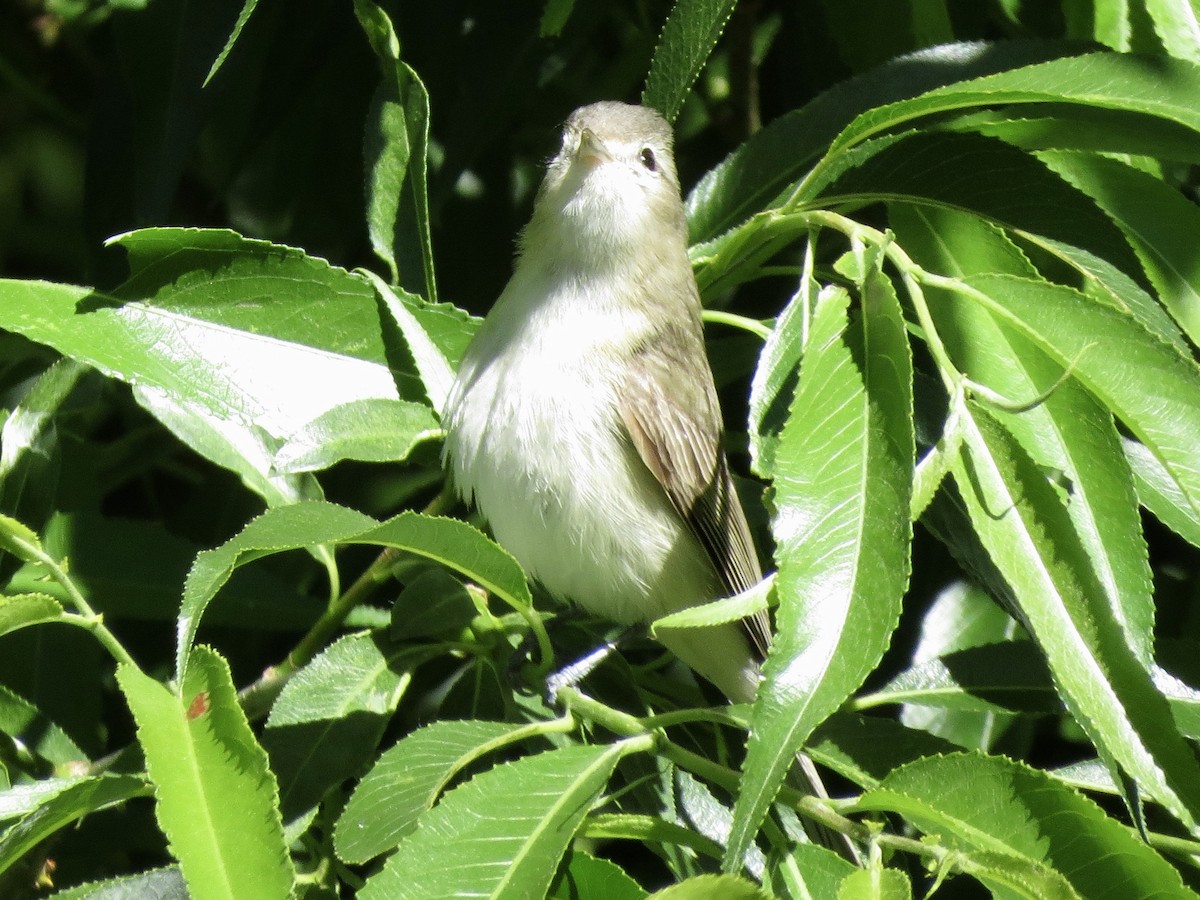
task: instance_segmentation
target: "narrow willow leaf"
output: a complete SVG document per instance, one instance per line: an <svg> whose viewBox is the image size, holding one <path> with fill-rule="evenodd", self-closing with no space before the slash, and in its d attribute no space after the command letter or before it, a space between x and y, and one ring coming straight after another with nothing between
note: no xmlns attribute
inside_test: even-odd
<svg viewBox="0 0 1200 900"><path fill-rule="evenodd" d="M356 775L373 757L384 730L411 678L411 657L408 664L385 637L368 633L342 636L291 677L272 706L262 740L271 760L271 767L279 783L280 809L285 822L291 823L314 807L330 788Z"/></svg>
<svg viewBox="0 0 1200 900"><path fill-rule="evenodd" d="M868 271L859 326L847 332L845 294L821 296L801 366L799 387L777 451L775 487L779 609L776 640L764 667L725 866L738 865L797 752L815 728L859 686L886 650L907 584L911 533L909 512L914 450L912 427L912 363L900 307L891 286L873 260Z"/></svg>
<svg viewBox="0 0 1200 900"><path fill-rule="evenodd" d="M988 885L1002 886L1023 867L1030 876L1045 875L1047 888L1060 878L1071 886L1069 895L1095 900L1134 900L1138 898L1190 896L1175 869L1115 819L1108 817L1097 805L1039 771L1007 760L973 753L921 760L890 774L876 790L865 793L859 804L860 809L895 812L929 834L938 836L944 845L964 851L967 859L976 861L970 872ZM1006 858L1015 869L995 865ZM1018 896L1048 897L1062 894L1024 894Z"/></svg>
<svg viewBox="0 0 1200 900"><path fill-rule="evenodd" d="M940 291L929 294L931 314L943 341L961 372L1017 404L1041 398L1039 402L1016 414L997 409L995 415L1042 468L1062 472L1070 487L1068 507L1073 523L1106 596L1109 608L1124 628L1127 640L1149 673L1153 655L1154 610L1150 568L1131 476L1111 414L1074 380L1062 381L1063 368L1025 337L997 324L992 314L974 305L947 302ZM1029 277L1031 267L1003 235L987 232L961 212L929 209L897 217L894 226L915 260L927 268L957 276L995 272Z"/></svg>
<svg viewBox="0 0 1200 900"><path fill-rule="evenodd" d="M749 428L751 458L757 474L768 478L773 474L774 456L779 434L793 398L799 364L819 290L811 271L815 249L810 243L806 248L805 270L796 292L776 320L770 334L764 343L752 382L749 406ZM845 291L839 285L824 289L830 291Z"/></svg>
<svg viewBox="0 0 1200 900"><path fill-rule="evenodd" d="M478 721L443 721L417 730L383 753L355 789L336 824L334 842L339 858L350 863L363 863L392 849L415 828L419 817L430 809L449 781L472 762L520 737L526 727L507 723Z"/></svg>
<svg viewBox="0 0 1200 900"><path fill-rule="evenodd" d="M978 135L934 132L916 134L886 146L828 185L816 175L793 195L797 204L898 200L911 198L911 202L940 209L971 211L998 225L1057 240L1089 250L1125 271L1136 272L1138 263L1121 233L1091 198L1033 156L999 141Z"/></svg>
<svg viewBox="0 0 1200 900"><path fill-rule="evenodd" d="M954 678L966 679L957 655L994 644L1009 646L1022 631L1019 625L978 586L965 582L956 582L939 592L933 603L922 616L920 636L912 658L913 669L935 666L946 657L955 656L951 672ZM945 738L963 747L988 750L1013 722L1015 716L999 710L963 711L930 705L919 701L902 705L900 721L910 728L921 729ZM1044 684L1056 711L1060 709L1040 652L1033 648L1035 664L1020 673L1043 672ZM860 709L870 698L860 698ZM1002 677L998 682L1006 683L1008 678Z"/></svg>
<svg viewBox="0 0 1200 900"><path fill-rule="evenodd" d="M93 882L57 892L52 895L53 900L149 900L189 900L186 885L177 867L156 869L141 873Z"/></svg>
<svg viewBox="0 0 1200 900"><path fill-rule="evenodd" d="M1090 196L1112 217L1131 243L1162 302L1194 343L1200 343L1200 277L1194 266L1194 237L1200 227L1200 208L1177 190L1159 179L1119 161L1088 154L1045 151L1038 156L1058 173Z"/></svg>
<svg viewBox="0 0 1200 900"><path fill-rule="evenodd" d="M291 473L323 470L343 460L355 460L371 462L402 462L419 443L441 436L441 430L432 412L422 404L396 399L372 399L355 401L334 407L307 424L284 443L275 455L272 465L276 471Z"/></svg>
<svg viewBox="0 0 1200 900"><path fill-rule="evenodd" d="M686 826L651 816L632 814L597 814L586 819L580 831L581 838L600 840L623 840L685 848L714 859L719 859L722 852L722 844ZM759 865L761 870L762 857L759 853ZM728 831L728 819L725 824Z"/></svg>
<svg viewBox="0 0 1200 900"><path fill-rule="evenodd" d="M893 719L838 711L821 724L807 743L805 752L817 761L862 787L873 787L895 768L923 757L953 752L962 748L953 743L924 731L906 727Z"/></svg>
<svg viewBox="0 0 1200 900"><path fill-rule="evenodd" d="M720 36L736 5L736 0L677 0L665 24L653 57L642 96L642 103L660 111L669 123L675 120L691 87Z"/></svg>
<svg viewBox="0 0 1200 900"><path fill-rule="evenodd" d="M554 37L559 35L569 19L574 7L574 0L545 0L543 12L539 25L539 37Z"/></svg>
<svg viewBox="0 0 1200 900"><path fill-rule="evenodd" d="M0 834L0 873L7 871L27 853L61 829L94 812L134 798L148 796L151 790L144 779L135 776L110 774L69 780L64 784L55 783L54 789L39 797L35 807ZM4 809L3 794L0 794L0 810Z"/></svg>
<svg viewBox="0 0 1200 900"><path fill-rule="evenodd" d="M202 552L198 555L186 580L177 630L176 665L177 678L183 679L192 643L204 611L237 566L272 553L324 544L334 544L367 530L377 524L374 519L350 509L323 502L311 502L271 509L253 520L237 535L216 549Z"/></svg>
<svg viewBox="0 0 1200 900"><path fill-rule="evenodd" d="M815 844L799 843L787 848L787 854L772 868L771 875L776 884L764 883L764 887L775 887L776 894L808 900L837 896L838 887L844 878L855 870L854 864L830 850Z"/></svg>
<svg viewBox="0 0 1200 900"><path fill-rule="evenodd" d="M1027 150L1081 150L1149 156L1157 159L1190 162L1200 161L1200 151L1193 132L1177 123L1150 115L1140 116L1126 112L1116 112L1097 107L1075 106L1049 107L1044 114L1021 108L998 111L988 110L962 115L940 126L952 130L969 130L999 138Z"/></svg>
<svg viewBox="0 0 1200 900"><path fill-rule="evenodd" d="M746 590L731 597L687 608L656 620L651 625L651 634L655 629L705 627L736 621L769 608L774 590L775 576L772 574Z"/></svg>
<svg viewBox="0 0 1200 900"><path fill-rule="evenodd" d="M195 451L239 474L249 486L273 502L291 502L314 491L316 482L273 478L269 464L283 439L331 407L356 399L396 397L396 384L384 362L358 358L338 349L320 348L277 338L268 326L263 332L238 327L263 318L261 296L278 294L298 319L301 307L331 308L340 291L354 291L372 307L374 303L358 279L294 251L272 255L264 250L261 258L235 254L217 271L201 267L166 285L155 285L153 275L177 274L153 266L127 286L130 291L155 291L153 302L129 301L72 286L34 282L0 281L1 325L136 387L138 400ZM315 320L345 322L346 315L313 316ZM243 302L260 315L256 318L238 305ZM293 318L273 311L274 320Z"/></svg>
<svg viewBox="0 0 1200 900"><path fill-rule="evenodd" d="M1200 512L1181 489L1178 483L1148 448L1135 441L1123 437L1122 445L1134 476L1139 501L1164 524L1195 546L1200 547Z"/></svg>
<svg viewBox="0 0 1200 900"><path fill-rule="evenodd" d="M918 117L973 107L1012 104L1062 103L1088 105L1111 110L1150 114L1200 132L1200 112L1186 99L1200 88L1200 68L1181 61L1110 53L1095 53L1032 65L937 88L920 97L872 109L856 118L834 141L829 156L872 135Z"/></svg>
<svg viewBox="0 0 1200 900"><path fill-rule="evenodd" d="M258 0L244 0L243 7L233 28L226 42L219 55L213 62L204 80L203 85L207 86L225 61L257 6Z"/></svg>
<svg viewBox="0 0 1200 900"><path fill-rule="evenodd" d="M22 561L28 563L40 563L44 558L44 551L39 538L30 528L13 518L0 514L0 551L8 552Z"/></svg>
<svg viewBox="0 0 1200 900"><path fill-rule="evenodd" d="M388 265L394 282L437 302L433 263L426 179L429 113L429 95L414 70L400 59L400 41L386 12L370 0L355 0L355 12L372 45L382 71L382 80L367 117L364 151L366 165L367 225L374 252Z"/></svg>
<svg viewBox="0 0 1200 900"><path fill-rule="evenodd" d="M756 885L738 876L705 874L692 877L650 895L650 900L769 900L769 895Z"/></svg>
<svg viewBox="0 0 1200 900"><path fill-rule="evenodd" d="M871 868L857 870L846 876L839 886L837 896L838 900L909 900L912 896L912 887L907 875L899 869L872 866Z"/></svg>
<svg viewBox="0 0 1200 900"><path fill-rule="evenodd" d="M373 285L403 336L412 355L432 408L440 413L444 406L454 379L454 371L450 362L432 338L422 321L409 306L421 304L417 298L399 295L373 273L363 272Z"/></svg>
<svg viewBox="0 0 1200 900"><path fill-rule="evenodd" d="M983 303L1001 321L1011 325L1064 367L1071 366L1074 376L1123 422L1160 461L1194 509L1200 510L1200 476L1194 450L1200 443L1200 373L1195 364L1153 338L1131 317L1117 310L1096 304L1071 289L1042 282L999 275L979 275L964 279L973 301ZM1121 347L1118 360L1100 348Z"/></svg>
<svg viewBox="0 0 1200 900"><path fill-rule="evenodd" d="M647 748L648 741L636 739L604 747L575 746L539 754L495 767L448 793L438 806L420 818L417 829L358 894L364 900L400 900L471 893L495 897L543 897L577 828L623 755Z"/></svg>
<svg viewBox="0 0 1200 900"><path fill-rule="evenodd" d="M89 368L69 359L60 359L41 374L4 420L0 433L0 509L37 529L41 529L54 510L61 466L57 420L68 400L84 381ZM11 574L10 560L0 560L0 581Z"/></svg>
<svg viewBox="0 0 1200 900"><path fill-rule="evenodd" d="M964 413L964 443L953 472L977 533L1012 589L1029 630L1043 650L1066 705L1094 744L1134 777L1141 789L1161 803L1191 829L1200 813L1200 766L1174 727L1167 705L1135 654L1110 609L1094 602L1100 591L1063 502L1012 438L981 410L968 404Z"/></svg>
<svg viewBox="0 0 1200 900"><path fill-rule="evenodd" d="M65 731L27 700L0 685L0 733L19 741L28 751L52 763L60 774L78 770L79 764L87 762L87 755ZM0 820L6 817L5 802L0 798Z"/></svg>
<svg viewBox="0 0 1200 900"><path fill-rule="evenodd" d="M1164 48L1171 56L1200 63L1200 12L1194 0L1146 0L1146 9L1153 23L1155 31Z"/></svg>
<svg viewBox="0 0 1200 900"><path fill-rule="evenodd" d="M182 677L187 655L204 611L237 566L273 553L319 545L362 544L393 547L441 563L475 581L515 608L524 609L532 605L532 597L520 566L510 555L476 529L462 521L405 512L383 523L351 509L324 502L309 502L271 509L250 522L241 532L220 547L199 554L187 578L177 629L177 670Z"/></svg>
<svg viewBox="0 0 1200 900"><path fill-rule="evenodd" d="M859 114L952 83L1041 62L1080 51L1080 46L1043 41L989 45L982 43L959 43L927 49L892 61L868 73L835 86L799 110L788 113L767 125L699 181L686 200L691 242L707 241L770 205L790 185L798 181L843 129Z"/></svg>
<svg viewBox="0 0 1200 900"><path fill-rule="evenodd" d="M1159 302L1128 275L1116 268L1110 261L1102 259L1083 249L1039 236L1024 234L1023 239L1046 250L1077 271L1085 279L1082 287L1085 294L1130 314L1151 334L1185 356L1191 353L1182 332Z"/></svg>
<svg viewBox="0 0 1200 900"><path fill-rule="evenodd" d="M0 636L33 625L62 620L63 608L57 600L45 594L20 594L8 596L0 596Z"/></svg>
<svg viewBox="0 0 1200 900"><path fill-rule="evenodd" d="M1036 645L1029 641L1006 641L956 651L919 663L897 675L867 699L871 706L880 703L902 703L948 710L990 712L1001 710L1053 714L1061 711L1061 705L1044 658Z"/></svg>
<svg viewBox="0 0 1200 900"><path fill-rule="evenodd" d="M135 668L122 664L116 676L137 723L139 740L155 790L157 818L184 875L191 896L197 900L233 897L275 900L290 894L294 876L284 841L275 783L267 764L267 755L256 741L238 701L227 663L209 647L192 648L186 677L178 696Z"/></svg>
<svg viewBox="0 0 1200 900"><path fill-rule="evenodd" d="M621 868L609 860L593 856L576 847L571 852L569 863L547 895L548 900L577 900L590 897L603 898L607 900L645 900L647 892Z"/></svg>
<svg viewBox="0 0 1200 900"><path fill-rule="evenodd" d="M356 537L352 542L394 547L440 563L460 573L494 594L515 609L528 609L532 604L532 597L522 569L512 556L473 527L457 519L428 516L407 510Z"/></svg>

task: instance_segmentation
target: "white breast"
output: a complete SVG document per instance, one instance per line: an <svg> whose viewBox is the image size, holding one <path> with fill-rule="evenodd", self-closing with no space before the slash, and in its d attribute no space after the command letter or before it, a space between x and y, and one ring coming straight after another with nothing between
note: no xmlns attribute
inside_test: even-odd
<svg viewBox="0 0 1200 900"><path fill-rule="evenodd" d="M570 283L548 297L547 276L518 272L497 305L505 307L505 316L491 316L465 357L444 417L448 435L445 451L458 489L478 506L498 539L549 591L619 623L641 622L716 595L715 577L706 557L625 435L617 407L612 363L648 325L638 313L599 302L594 279L585 295Z"/></svg>

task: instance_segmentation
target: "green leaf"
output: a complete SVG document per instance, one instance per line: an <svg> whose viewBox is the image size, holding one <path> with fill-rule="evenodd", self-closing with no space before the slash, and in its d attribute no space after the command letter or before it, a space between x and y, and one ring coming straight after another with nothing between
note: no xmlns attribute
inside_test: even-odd
<svg viewBox="0 0 1200 900"><path fill-rule="evenodd" d="M1195 271L1194 237L1200 227L1200 209L1177 190L1162 181L1119 161L1083 153L1045 152L1038 156L1063 177L1093 198L1121 229L1132 246L1163 304L1195 344L1200 342L1200 274Z"/></svg>
<svg viewBox="0 0 1200 900"><path fill-rule="evenodd" d="M769 895L756 885L738 876L725 874L721 875L704 874L692 877L650 895L650 900L768 900Z"/></svg>
<svg viewBox="0 0 1200 900"><path fill-rule="evenodd" d="M793 194L798 204L866 203L871 201L904 199L940 210L969 210L997 224L1087 249L1126 271L1136 272L1137 262L1119 231L1089 197L1031 155L998 141L974 134L918 133L886 146L828 185L815 176Z"/></svg>
<svg viewBox="0 0 1200 900"><path fill-rule="evenodd" d="M1036 645L1029 641L1007 641L955 651L917 664L894 677L870 697L871 703L902 703L943 709L992 713L998 709L1049 714L1060 712L1061 707L1044 658Z"/></svg>
<svg viewBox="0 0 1200 900"><path fill-rule="evenodd" d="M539 26L539 36L544 38L558 36L567 23L574 8L574 0L546 0Z"/></svg>
<svg viewBox="0 0 1200 900"><path fill-rule="evenodd" d="M1200 14L1194 0L1146 0L1146 9L1153 23L1155 31L1164 48L1171 56L1200 63Z"/></svg>
<svg viewBox="0 0 1200 900"><path fill-rule="evenodd" d="M20 522L8 516L0 515L0 551L5 551L15 556L22 561L28 563L41 563L45 558L45 554L37 534Z"/></svg>
<svg viewBox="0 0 1200 900"><path fill-rule="evenodd" d="M1146 446L1123 437L1122 444L1133 474L1139 501L1164 524L1193 545L1200 547L1200 512L1166 468Z"/></svg>
<svg viewBox="0 0 1200 900"><path fill-rule="evenodd" d="M1102 259L1083 249L1039 236L1024 234L1023 239L1048 251L1077 272L1084 279L1080 289L1087 295L1105 304L1128 312L1151 334L1185 356L1191 355L1181 330L1159 302L1128 275L1116 268L1110 261Z"/></svg>
<svg viewBox="0 0 1200 900"><path fill-rule="evenodd" d="M177 867L171 867L84 884L73 888L55 892L51 900L144 900L149 897L155 900L189 900L185 883Z"/></svg>
<svg viewBox="0 0 1200 900"><path fill-rule="evenodd" d="M414 70L400 59L400 41L386 12L368 0L355 0L355 12L372 45L383 76L367 117L364 150L366 168L367 224L373 250L388 265L394 283L403 284L409 291L423 292L431 302L437 299L430 229L426 177L429 130L429 96Z"/></svg>
<svg viewBox="0 0 1200 900"><path fill-rule="evenodd" d="M942 291L929 292L930 311L944 343L961 371L1014 403L1040 402L1016 414L998 410L995 415L1042 468L1062 472L1071 487L1068 508L1073 524L1110 607L1147 672L1151 664L1154 615L1150 569L1132 479L1111 414L1074 380L1062 381L1063 369L1027 338L997 323L992 314L976 306L947 301ZM962 213L926 209L896 220L897 233L921 265L954 277L991 272L1028 275L1028 263L1014 258L1003 237L979 232ZM981 247L993 246L987 257Z"/></svg>
<svg viewBox="0 0 1200 900"><path fill-rule="evenodd" d="M816 310L801 366L799 387L777 451L775 485L779 607L776 639L764 666L725 865L730 868L741 859L791 763L810 733L854 691L882 657L897 621L909 573L910 505L914 449L912 426L912 361L899 303L874 259L867 263L861 322L847 334L845 294L824 295Z"/></svg>
<svg viewBox="0 0 1200 900"><path fill-rule="evenodd" d="M776 890L779 895L814 900L827 897L836 897L839 885L845 877L855 871L854 864L820 845L808 843L797 843L787 849L787 854L779 864L775 866L772 874L787 891Z"/></svg>
<svg viewBox="0 0 1200 900"><path fill-rule="evenodd" d="M0 733L15 739L29 751L53 764L60 775L75 770L80 764L87 762L87 756L65 731L52 721L33 704L4 687L0 685ZM3 805L0 801L0 819L5 818Z"/></svg>
<svg viewBox="0 0 1200 900"><path fill-rule="evenodd" d="M775 578L772 574L750 588L731 597L690 607L655 620L651 625L651 633L658 629L677 628L701 628L737 621L769 608L774 590Z"/></svg>
<svg viewBox="0 0 1200 900"><path fill-rule="evenodd" d="M356 511L325 502L311 502L270 509L246 525L240 533L219 547L199 554L186 580L177 630L176 665L177 678L184 678L191 647L204 611L237 566L273 553L339 542L367 530L377 524L373 519Z"/></svg>
<svg viewBox="0 0 1200 900"><path fill-rule="evenodd" d="M1024 869L1024 877L1043 877L1047 889L1060 879L1074 887L1066 896L1080 896L1092 900L1190 896L1176 871L1134 834L1091 802L1043 773L1010 761L972 753L918 761L889 775L877 789L867 792L858 803L859 809L896 812L949 847L963 850L979 867L971 873L994 889ZM1065 895L1060 893L1017 893L1036 898Z"/></svg>
<svg viewBox="0 0 1200 900"><path fill-rule="evenodd" d="M276 471L291 473L322 470L346 459L373 462L403 462L417 444L442 435L437 420L428 408L420 404L396 399L366 399L333 407L289 437L276 453L273 464Z"/></svg>
<svg viewBox="0 0 1200 900"><path fill-rule="evenodd" d="M1049 106L1044 113L1023 108L983 111L961 115L939 127L959 131L967 130L994 137L1028 150L1083 150L1151 156L1159 159L1195 162L1200 154L1193 131L1172 121L1149 115L1140 116L1127 112L1087 106Z"/></svg>
<svg viewBox="0 0 1200 900"><path fill-rule="evenodd" d="M871 110L927 92L938 87L1023 66L1078 52L1079 46L1043 41L994 44L951 44L902 57L854 79L840 83L799 110L785 114L762 129L699 181L686 200L691 242L707 241L768 206L790 185L799 179L858 114L869 115Z"/></svg>
<svg viewBox="0 0 1200 900"><path fill-rule="evenodd" d="M1065 287L1000 275L978 275L964 279L973 301L983 304L1000 321L1009 324L1063 367L1072 366L1074 376L1109 408L1160 461L1194 509L1200 510L1200 474L1194 466L1194 448L1200 445L1200 373L1195 364L1153 338L1127 314L1096 303ZM1103 347L1122 347L1117 361Z"/></svg>
<svg viewBox="0 0 1200 900"><path fill-rule="evenodd" d="M466 586L458 579L441 568L430 568L408 581L393 605L390 624L392 637L398 640L457 634L470 625L479 612Z"/></svg>
<svg viewBox="0 0 1200 900"><path fill-rule="evenodd" d="M592 897L607 900L644 900L648 894L624 870L609 860L593 856L575 847L571 852L568 865L547 896L549 900L575 900Z"/></svg>
<svg viewBox="0 0 1200 900"><path fill-rule="evenodd" d="M277 552L321 545L362 544L393 547L441 563L465 575L519 610L532 606L532 598L518 562L473 527L461 521L405 512L383 523L348 508L325 502L311 502L267 510L222 546L199 554L186 581L178 628L176 671L182 676L188 652L205 609L238 566Z"/></svg>
<svg viewBox="0 0 1200 900"><path fill-rule="evenodd" d="M69 359L60 359L44 371L4 421L0 434L0 509L39 530L54 509L61 467L59 445L58 418L89 369ZM5 561L0 561L0 577L10 572Z"/></svg>
<svg viewBox="0 0 1200 900"><path fill-rule="evenodd" d="M542 897L549 887L560 860L585 814L608 780L620 757L648 746L645 740L634 739L609 746L576 746L554 750L495 767L448 793L437 807L421 817L417 829L358 894L364 900L400 900L471 892L497 897Z"/></svg>
<svg viewBox="0 0 1200 900"><path fill-rule="evenodd" d="M59 621L63 618L63 608L57 600L45 594L21 594L9 596L0 596L0 635L38 624Z"/></svg>
<svg viewBox="0 0 1200 900"><path fill-rule="evenodd" d="M520 738L526 727L507 723L478 721L441 721L417 730L383 753L356 788L336 824L334 842L339 858L349 863L363 863L394 848L415 829L420 816L430 809L450 780L474 761Z"/></svg>
<svg viewBox="0 0 1200 900"><path fill-rule="evenodd" d="M837 712L824 721L815 731L807 743L805 752L815 760L856 784L866 787L873 787L893 769L922 757L952 752L961 748L942 738L904 725L894 720L877 716L865 716L847 712Z"/></svg>
<svg viewBox="0 0 1200 900"><path fill-rule="evenodd" d="M203 85L207 86L225 61L257 6L258 0L245 0L233 29L219 55L213 62L204 80Z"/></svg>
<svg viewBox="0 0 1200 900"><path fill-rule="evenodd" d="M925 116L979 106L1051 103L1077 104L1137 114L1149 114L1200 133L1200 113L1189 99L1200 87L1200 68L1180 61L1131 54L1095 53L1045 62L937 88L920 97L878 107L859 116L836 138L824 160L832 160L840 151L874 135Z"/></svg>
<svg viewBox="0 0 1200 900"><path fill-rule="evenodd" d="M293 822L316 805L329 788L355 776L371 758L388 722L411 679L412 660L406 660L386 638L373 634L355 634L341 637L290 678L272 708L262 740L279 784L280 810L285 822Z"/></svg>
<svg viewBox="0 0 1200 900"><path fill-rule="evenodd" d="M0 835L0 873L7 871L28 852L63 828L91 813L134 798L150 795L150 788L141 777L110 774L50 783L54 786L48 791L37 795L36 806L12 825ZM3 796L0 792L0 812L5 807ZM7 793L18 792L20 788L10 788Z"/></svg>
<svg viewBox="0 0 1200 900"><path fill-rule="evenodd" d="M1142 790L1160 802L1188 827L1193 827L1200 807L1200 766L1173 726L1167 705L1132 648L1113 609L1095 600L1102 594L1062 500L1012 438L985 413L968 402L963 411L964 441L952 470L975 529L994 562L1010 584L1030 632L1042 647L1066 705L1096 746L1130 773Z"/></svg>
<svg viewBox="0 0 1200 900"><path fill-rule="evenodd" d="M922 616L920 638L913 652L911 671L936 666L945 657L996 644L1010 645L1021 632L1019 625L976 585L958 581L943 589ZM990 749L1012 721L1012 716L998 710L965 711L930 705L923 700L918 700L922 705L907 703L901 708L900 721L908 727L927 731L969 748ZM1041 654L1034 649L1034 664L1022 673L1043 673L1047 686L1049 677ZM957 657L950 671L956 680L967 681ZM1007 683L1008 673L998 673L993 682ZM889 685L879 693L886 696ZM1024 647L1014 647L1012 652L1019 652ZM865 705L866 698L861 698L860 706Z"/></svg>
<svg viewBox="0 0 1200 900"><path fill-rule="evenodd" d="M763 346L752 382L749 404L749 428L751 456L756 472L764 477L772 476L779 433L786 419L786 413L792 402L800 362L818 295L819 288L811 272L814 241L811 237L806 249L805 270L795 294L778 317ZM845 291L839 286L828 286L825 291Z"/></svg>
<svg viewBox="0 0 1200 900"><path fill-rule="evenodd" d="M736 5L736 0L677 0L665 24L653 57L642 96L642 103L658 110L670 123L675 120L691 87L713 49Z"/></svg>
<svg viewBox="0 0 1200 900"><path fill-rule="evenodd" d="M370 331L378 333L378 319L370 293L359 279L290 249L242 242L232 249L236 236L171 232L123 236L135 263L152 250L163 254L173 247L185 259L210 261L181 275L170 260L146 265L121 289L123 296L150 297L149 302L127 301L72 286L32 282L0 281L1 325L135 386L139 401L198 452L239 474L247 484L273 502L289 502L314 492L315 482L273 476L269 464L282 441L328 409L351 400L396 397L396 386L379 350L378 361L359 358L345 346L361 344L361 332L353 335L344 327L355 311L376 316ZM336 333L332 348L292 342L294 323L281 328L275 322L303 317L320 309ZM262 304L263 296L279 297L278 304ZM308 327L302 340L312 342L314 329ZM357 295L358 307L346 297Z"/></svg>
<svg viewBox="0 0 1200 900"><path fill-rule="evenodd" d="M276 787L267 764L267 756L257 742L239 706L227 663L208 647L192 649L186 678L178 695L136 669L123 664L116 677L137 722L138 737L155 790L157 818L184 875L191 896L197 899L230 897L276 899L290 894L294 875L284 841Z"/></svg>
<svg viewBox="0 0 1200 900"><path fill-rule="evenodd" d="M580 837L591 840L620 840L637 841L643 844L658 844L665 848L682 848L717 859L721 856L722 846L714 840L689 827L652 816L632 814L594 814L586 819L581 829ZM727 810L723 830L728 833L729 814ZM763 861L759 853L758 866L761 871Z"/></svg>
<svg viewBox="0 0 1200 900"><path fill-rule="evenodd" d="M837 896L838 900L909 900L912 896L912 887L907 875L899 869L872 866L868 869L860 869L847 875L839 886Z"/></svg>
<svg viewBox="0 0 1200 900"><path fill-rule="evenodd" d="M421 306L420 299L406 294L398 293L371 272L363 272L372 284L403 335L421 378L427 396L433 409L439 412L443 409L454 380L454 370L450 361L436 343L426 325L417 313Z"/></svg>

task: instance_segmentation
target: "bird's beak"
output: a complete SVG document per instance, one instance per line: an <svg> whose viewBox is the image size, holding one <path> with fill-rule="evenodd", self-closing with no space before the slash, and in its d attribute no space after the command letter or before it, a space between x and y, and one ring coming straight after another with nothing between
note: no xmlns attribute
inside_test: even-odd
<svg viewBox="0 0 1200 900"><path fill-rule="evenodd" d="M576 160L591 167L612 159L612 155L604 143L592 130L586 128L581 131L579 145L574 155Z"/></svg>

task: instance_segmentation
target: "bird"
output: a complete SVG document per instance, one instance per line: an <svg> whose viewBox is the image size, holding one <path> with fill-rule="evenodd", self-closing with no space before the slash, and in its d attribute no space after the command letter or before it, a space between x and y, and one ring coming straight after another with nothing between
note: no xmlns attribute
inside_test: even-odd
<svg viewBox="0 0 1200 900"><path fill-rule="evenodd" d="M752 587L763 578L751 533L724 453L722 416L704 342L699 292L687 253L687 228L669 125L656 110L607 100L576 109L563 125L561 147L548 164L530 220L519 239L513 274L466 350L443 411L445 464L459 493L478 508L496 538L549 593L616 623L632 626ZM697 628L657 629L656 639L734 702L752 702L770 641L770 619L763 611L736 622Z"/></svg>

